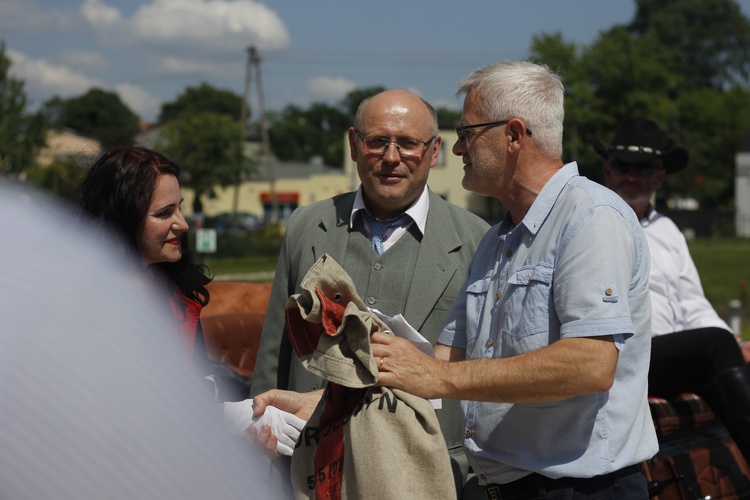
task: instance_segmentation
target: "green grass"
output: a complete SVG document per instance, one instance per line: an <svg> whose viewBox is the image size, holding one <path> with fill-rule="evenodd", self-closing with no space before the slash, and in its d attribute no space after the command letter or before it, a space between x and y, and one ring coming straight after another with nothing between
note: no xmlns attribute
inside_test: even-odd
<svg viewBox="0 0 750 500"><path fill-rule="evenodd" d="M228 274L244 274L274 272L278 259L278 255L253 255L245 257L236 257L216 258L212 257L204 258L203 263L209 267L211 274L216 276ZM262 280L266 282L271 280Z"/></svg>
<svg viewBox="0 0 750 500"><path fill-rule="evenodd" d="M742 303L743 319L742 318L743 337L750 338L750 304L748 300L748 285L750 281L750 239L700 239L689 242L688 246L701 278L705 294L722 318L726 319L728 315L728 302L733 299L740 299Z"/></svg>

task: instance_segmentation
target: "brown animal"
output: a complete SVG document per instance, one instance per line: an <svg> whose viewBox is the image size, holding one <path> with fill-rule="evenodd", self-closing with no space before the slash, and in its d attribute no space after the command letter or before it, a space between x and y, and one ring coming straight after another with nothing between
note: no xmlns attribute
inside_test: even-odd
<svg viewBox="0 0 750 500"><path fill-rule="evenodd" d="M207 285L210 296L209 302L201 311L201 318L219 314L253 312L260 312L265 313L270 297L272 283L260 283L236 281L213 281Z"/></svg>

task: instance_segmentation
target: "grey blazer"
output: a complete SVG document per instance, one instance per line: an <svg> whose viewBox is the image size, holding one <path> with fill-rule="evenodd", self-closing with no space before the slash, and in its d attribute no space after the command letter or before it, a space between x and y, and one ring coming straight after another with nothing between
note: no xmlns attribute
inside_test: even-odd
<svg viewBox="0 0 750 500"><path fill-rule="evenodd" d="M286 333L284 310L290 295L300 292L299 285L309 269L322 254L327 253L343 266L344 258L349 239L349 220L356 193L350 192L294 210L288 221L276 271L271 295L265 318L251 389L253 395L275 388L306 392L323 387L324 381L305 370L294 353ZM433 343L437 340L445 317L463 284L468 265L480 240L490 226L479 217L449 203L430 191L430 204L425 231L420 244L406 308L401 312L409 323ZM443 409L436 411L449 449L462 446L462 436L460 408L457 401L443 401Z"/></svg>

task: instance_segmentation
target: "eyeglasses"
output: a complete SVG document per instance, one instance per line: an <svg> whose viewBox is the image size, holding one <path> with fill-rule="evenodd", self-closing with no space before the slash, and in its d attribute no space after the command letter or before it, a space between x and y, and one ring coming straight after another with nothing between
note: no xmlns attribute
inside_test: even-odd
<svg viewBox="0 0 750 500"><path fill-rule="evenodd" d="M423 154L424 150L437 136L433 136L426 141L421 141L417 139L408 138L404 138L393 140L380 136L364 136L359 130L354 130L362 142L365 153L372 154L376 154L380 155L385 153L390 145L394 144L402 158L414 158L419 157Z"/></svg>
<svg viewBox="0 0 750 500"><path fill-rule="evenodd" d="M655 160L648 161L640 163L632 163L612 158L609 162L613 169L617 171L621 175L626 175L632 169L634 170L637 176L642 178L649 177L657 171L662 168L661 164Z"/></svg>
<svg viewBox="0 0 750 500"><path fill-rule="evenodd" d="M476 124L464 125L459 126L455 128L459 141L463 142L467 137L466 130L475 128L484 127L493 127L497 126L506 125L510 120L500 120L502 121L489 122ZM527 128L526 131L527 135L531 136L532 134L531 130Z"/></svg>

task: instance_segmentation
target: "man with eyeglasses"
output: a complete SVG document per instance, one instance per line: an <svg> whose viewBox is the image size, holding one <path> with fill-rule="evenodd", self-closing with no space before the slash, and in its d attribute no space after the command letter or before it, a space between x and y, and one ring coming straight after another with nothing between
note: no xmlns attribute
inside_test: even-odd
<svg viewBox="0 0 750 500"><path fill-rule="evenodd" d="M669 399L685 392L695 392L705 398L724 423L746 458L750 461L750 371L746 364L750 357L750 343L741 347L728 325L721 319L704 295L699 275L689 252L685 237L672 220L656 211L653 201L656 190L661 188L667 176L681 171L688 165L688 152L682 147L668 148L665 135L654 121L641 119L628 119L619 126L608 149L597 140L591 141L596 152L606 160L603 169L605 184L623 198L636 214L647 238L651 257L649 285L651 302L651 325L653 333L649 379L649 395Z"/></svg>
<svg viewBox="0 0 750 500"><path fill-rule="evenodd" d="M435 358L428 357L403 340L377 332L372 336L373 352L379 364L379 383L429 398L460 398L464 417L464 447L476 478L464 488L464 498L649 498L641 463L655 454L658 446L646 396L650 333L650 305L648 295L649 256L646 241L634 212L613 192L579 175L576 163L562 162L563 81L545 66L519 60L489 65L469 75L459 86L459 94L465 94L462 118L453 152L464 160L463 187L476 193L497 198L508 208L503 220L486 234L471 262L462 293L451 310L435 347Z"/></svg>
<svg viewBox="0 0 750 500"><path fill-rule="evenodd" d="M251 389L254 396L274 388L301 392L316 404L325 381L306 370L293 352L284 323L284 310L290 295L300 292L299 285L312 265L324 252L333 257L353 279L358 293L368 306L391 316L400 314L429 340L435 342L446 315L459 292L470 260L489 225L477 216L449 203L431 191L427 185L429 170L436 165L441 143L435 111L431 105L407 90L392 89L373 96L361 103L348 136L352 159L356 162L361 185L357 191L336 196L295 210L288 221L261 338ZM437 413L448 448L463 470L456 480L459 491L468 467L463 451L460 407L456 401L446 401ZM260 439L263 443L270 438L267 428ZM302 417L309 418L310 410ZM271 437L271 448L276 437Z"/></svg>

